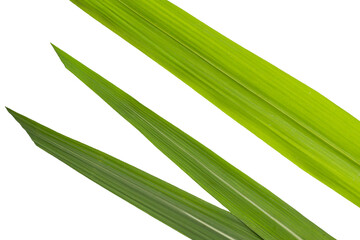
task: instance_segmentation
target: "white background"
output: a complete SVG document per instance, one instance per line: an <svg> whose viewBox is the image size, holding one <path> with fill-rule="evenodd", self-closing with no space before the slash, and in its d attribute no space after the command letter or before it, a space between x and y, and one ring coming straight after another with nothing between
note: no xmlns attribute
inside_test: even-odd
<svg viewBox="0 0 360 240"><path fill-rule="evenodd" d="M5 110L6 106L62 133L104 151L217 205L216 201L192 181L154 147L136 130L118 115L90 90L65 69L50 46L50 41L74 56L162 116L194 137L269 189L337 239L360 240L360 209L298 168L146 56L87 15L67 0L19 0L0 2L0 85L0 239L8 240L19 239L109 239L187 239L180 234L103 189L35 146L27 135ZM360 119L360 59L360 8L359 1L305 0L301 1L235 0L210 1L206 0L171 0L176 4L233 40L284 70L323 94L356 117Z"/></svg>

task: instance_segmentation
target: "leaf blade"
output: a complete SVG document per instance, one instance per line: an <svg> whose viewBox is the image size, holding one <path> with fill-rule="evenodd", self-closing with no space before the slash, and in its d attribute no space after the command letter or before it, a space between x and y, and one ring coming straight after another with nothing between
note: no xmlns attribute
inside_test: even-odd
<svg viewBox="0 0 360 240"><path fill-rule="evenodd" d="M229 213L194 196L178 188L108 155L58 133L20 114L8 109L9 113L16 119L27 132L37 146L60 160L80 173L147 213L173 228L183 234L193 239L242 239L260 240L262 239L240 221Z"/></svg>
<svg viewBox="0 0 360 240"><path fill-rule="evenodd" d="M231 117L301 168L360 207L360 122L317 92L255 55L225 37L166 0L106 0L101 2L94 0L72 0L72 2L171 72Z"/></svg>
<svg viewBox="0 0 360 240"><path fill-rule="evenodd" d="M55 50L66 68L97 94L115 110L135 127L153 144L222 204L254 231L265 239L334 239L269 191L197 141L159 116L117 87L54 45Z"/></svg>

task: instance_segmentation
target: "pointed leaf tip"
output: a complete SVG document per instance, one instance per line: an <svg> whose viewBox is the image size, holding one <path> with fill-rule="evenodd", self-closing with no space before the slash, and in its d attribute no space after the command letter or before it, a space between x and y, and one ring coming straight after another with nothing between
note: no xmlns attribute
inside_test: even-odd
<svg viewBox="0 0 360 240"><path fill-rule="evenodd" d="M30 126L33 121L30 119L18 113L7 107L6 108L7 110L12 116L21 126L30 136L31 138L31 135L28 130L29 126L30 123Z"/></svg>
<svg viewBox="0 0 360 240"><path fill-rule="evenodd" d="M63 64L64 64L66 68L67 66L67 61L72 60L70 59L74 59L71 56L61 49L59 48L55 45L51 43L50 43L53 48Z"/></svg>
<svg viewBox="0 0 360 240"><path fill-rule="evenodd" d="M22 115L18 113L7 107L5 107L6 109L15 119L16 120L19 122L18 118L19 119L20 117L24 117Z"/></svg>
<svg viewBox="0 0 360 240"><path fill-rule="evenodd" d="M50 43L53 48L57 54L60 52L64 52L62 50L52 43Z"/></svg>
<svg viewBox="0 0 360 240"><path fill-rule="evenodd" d="M22 115L18 113L7 107L5 107L6 109L12 116L17 122L21 124L21 122L20 122L22 117L23 117Z"/></svg>
<svg viewBox="0 0 360 240"><path fill-rule="evenodd" d="M31 122L32 120L27 118L27 117L24 116L11 109L6 107L7 111L12 115L17 122L25 128L23 123L27 122Z"/></svg>
<svg viewBox="0 0 360 240"><path fill-rule="evenodd" d="M8 111L14 118L29 134L31 136L30 132L27 130L34 129L39 129L39 124L36 123L36 122L29 118L11 109L7 108L6 108Z"/></svg>

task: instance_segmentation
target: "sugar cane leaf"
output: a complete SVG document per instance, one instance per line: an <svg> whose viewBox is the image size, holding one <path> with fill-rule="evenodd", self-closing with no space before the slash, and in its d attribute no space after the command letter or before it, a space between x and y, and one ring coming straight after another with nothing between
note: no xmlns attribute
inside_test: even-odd
<svg viewBox="0 0 360 240"><path fill-rule="evenodd" d="M360 126L359 121L326 98L320 94L264 60L238 45L166 0L70 0L75 4L107 27L129 42L172 73L253 133L301 168L360 207Z"/></svg>
<svg viewBox="0 0 360 240"><path fill-rule="evenodd" d="M54 45L55 50L67 69L75 75L137 129L160 150L232 213L259 235L265 239L333 239L333 238L269 191L197 141L156 114L120 89Z"/></svg>
<svg viewBox="0 0 360 240"><path fill-rule="evenodd" d="M235 239L250 240L260 240L262 239L238 219L228 212L202 200L180 189L134 167L104 153L58 133L20 114L8 109L11 114L21 125L27 132L37 146L60 160L88 178L147 213L157 219L192 239L198 239L205 240L212 239L231 240Z"/></svg>

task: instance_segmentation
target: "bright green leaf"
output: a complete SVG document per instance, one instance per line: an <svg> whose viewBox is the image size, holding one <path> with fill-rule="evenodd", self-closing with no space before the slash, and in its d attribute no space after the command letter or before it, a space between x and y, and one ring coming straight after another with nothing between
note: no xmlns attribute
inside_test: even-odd
<svg viewBox="0 0 360 240"><path fill-rule="evenodd" d="M133 98L58 48L54 46L55 50L67 69L75 75L135 127L160 150L176 164L237 217L258 234L265 239L283 240L298 239L334 239L269 191L197 141L168 122L141 104Z"/></svg>
<svg viewBox="0 0 360 240"><path fill-rule="evenodd" d="M8 109L8 110L27 132L36 145L45 151L49 153L88 178L157 219L192 239L196 239L207 240L211 239L232 240L238 239L247 240L260 240L262 239L231 214L157 178L104 153L58 133L26 117Z"/></svg>
<svg viewBox="0 0 360 240"><path fill-rule="evenodd" d="M360 122L320 94L264 60L233 42L166 0L70 0L76 5L143 52L179 78L227 114L304 170L330 187L360 207Z"/></svg>

